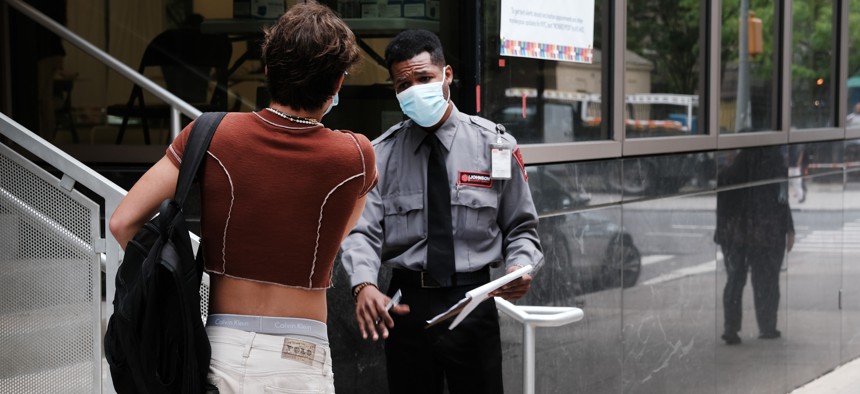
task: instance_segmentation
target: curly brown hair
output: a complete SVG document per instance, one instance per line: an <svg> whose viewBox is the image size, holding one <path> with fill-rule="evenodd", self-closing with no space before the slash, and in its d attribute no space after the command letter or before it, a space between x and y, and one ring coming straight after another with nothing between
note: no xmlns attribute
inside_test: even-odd
<svg viewBox="0 0 860 394"><path fill-rule="evenodd" d="M328 98L335 94L339 78L360 61L360 51L354 35L348 26L330 9L313 1L293 5L273 26L265 30L265 37L262 47L263 61L267 68L267 86L273 102L299 109L310 110L319 109Z"/></svg>

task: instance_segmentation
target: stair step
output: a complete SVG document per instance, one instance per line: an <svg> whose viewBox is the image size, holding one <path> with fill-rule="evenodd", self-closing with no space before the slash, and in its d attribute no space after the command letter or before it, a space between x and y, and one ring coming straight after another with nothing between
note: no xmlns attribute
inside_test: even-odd
<svg viewBox="0 0 860 394"><path fill-rule="evenodd" d="M102 382L94 382L93 362L91 361L79 362L54 368L35 371L23 374L6 377L0 377L0 393L61 393L70 394L99 392L96 389Z"/></svg>
<svg viewBox="0 0 860 394"><path fill-rule="evenodd" d="M0 315L0 379L4 379L62 367L92 360L95 353L94 331L99 329L93 324L98 321L98 312L92 304L71 304L29 311L24 311Z"/></svg>
<svg viewBox="0 0 860 394"><path fill-rule="evenodd" d="M92 292L99 284L93 282L91 267L92 263L78 260L50 259L23 259L25 260L0 261L0 314L45 308L57 305L86 302L93 299Z"/></svg>

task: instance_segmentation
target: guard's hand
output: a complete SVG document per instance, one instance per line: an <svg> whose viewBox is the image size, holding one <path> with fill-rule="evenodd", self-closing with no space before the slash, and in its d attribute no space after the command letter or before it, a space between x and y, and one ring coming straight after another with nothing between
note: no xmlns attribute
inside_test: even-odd
<svg viewBox="0 0 860 394"><path fill-rule="evenodd" d="M394 326L393 320L388 312L385 308L390 299L374 286L366 286L358 295L356 302L356 319L363 339L368 339L370 336L374 341L378 341L381 333L382 338L387 338L389 334L388 330ZM391 311L400 315L409 313L409 305L399 304L392 307Z"/></svg>
<svg viewBox="0 0 860 394"><path fill-rule="evenodd" d="M795 241L795 232L791 232L787 234L786 245L787 251L789 251L790 252L793 248Z"/></svg>
<svg viewBox="0 0 860 394"><path fill-rule="evenodd" d="M510 282L498 289L490 293L490 297L501 297L509 301L515 301L523 297L529 291L532 280L532 277L529 273L519 278ZM513 266L507 269L507 274L522 268L518 266Z"/></svg>

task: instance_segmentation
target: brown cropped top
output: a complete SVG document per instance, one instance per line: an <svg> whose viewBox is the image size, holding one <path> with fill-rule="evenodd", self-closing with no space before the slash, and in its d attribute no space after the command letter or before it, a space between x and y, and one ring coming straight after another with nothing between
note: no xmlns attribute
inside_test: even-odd
<svg viewBox="0 0 860 394"><path fill-rule="evenodd" d="M323 289L330 287L332 267L356 200L370 191L377 182L375 158L371 143L365 136L347 131L336 131L320 126L309 126L291 122L266 110L254 113L229 113L223 120L214 136L202 166L201 193L202 206L201 237L207 273L298 288ZM167 149L167 157L178 167L180 163L191 126L189 124Z"/></svg>

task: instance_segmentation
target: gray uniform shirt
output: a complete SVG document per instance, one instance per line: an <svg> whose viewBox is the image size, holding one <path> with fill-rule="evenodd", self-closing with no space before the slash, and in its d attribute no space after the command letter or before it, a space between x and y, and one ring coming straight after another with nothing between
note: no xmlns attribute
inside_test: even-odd
<svg viewBox="0 0 860 394"><path fill-rule="evenodd" d="M435 133L447 150L446 162L450 187L456 272L472 272L491 264L504 262L506 267L531 264L536 267L543 262L537 231L538 219L522 165L515 157L511 158L511 178L507 180L491 179L491 145L498 137L495 124L483 118L463 114L454 107L448 119ZM379 180L377 185L368 195L363 215L356 226L342 244L342 262L351 279L351 286L364 282L376 283L380 265L419 271L426 270L427 238L427 220L425 188L429 147L422 142L428 133L408 119L394 126L373 142L377 163ZM500 138L514 150L517 141L509 134L503 133Z"/></svg>

